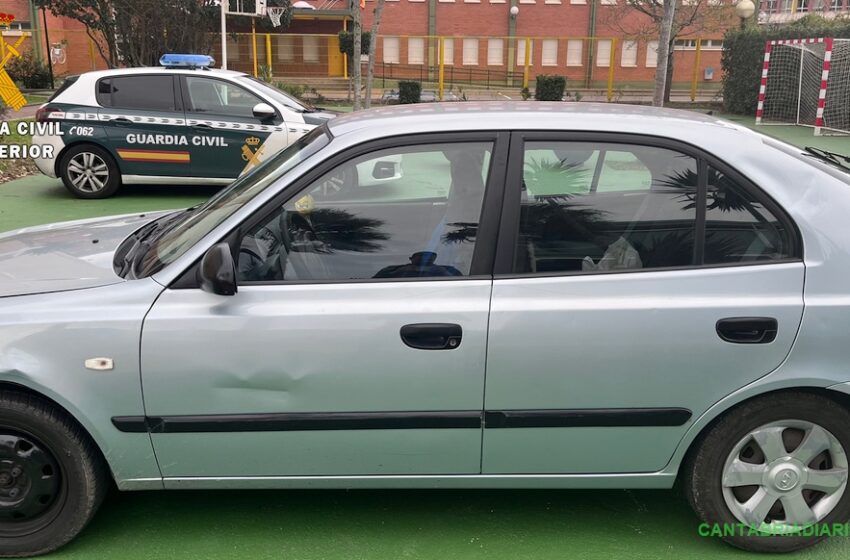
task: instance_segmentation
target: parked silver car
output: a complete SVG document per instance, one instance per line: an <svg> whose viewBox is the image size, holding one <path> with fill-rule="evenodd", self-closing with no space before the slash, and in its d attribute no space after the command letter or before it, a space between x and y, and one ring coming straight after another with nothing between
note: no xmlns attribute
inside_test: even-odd
<svg viewBox="0 0 850 560"><path fill-rule="evenodd" d="M612 105L545 103L452 103L377 109L330 120L199 207L172 212L113 217L22 229L0 239L0 555L33 555L51 550L70 540L90 520L112 479L121 490L210 488L670 488L679 479L703 525L738 547L782 552L803 547L827 535L810 529L850 520L850 492L846 492L850 438L850 238L850 177L832 156L805 152L716 118L684 112ZM728 531L728 526L752 527L769 537Z"/></svg>

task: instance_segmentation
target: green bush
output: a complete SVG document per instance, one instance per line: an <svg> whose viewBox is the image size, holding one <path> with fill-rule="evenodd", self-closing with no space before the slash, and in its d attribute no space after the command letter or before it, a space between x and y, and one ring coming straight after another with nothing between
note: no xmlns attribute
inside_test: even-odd
<svg viewBox="0 0 850 560"><path fill-rule="evenodd" d="M37 89L50 87L50 74L47 66L39 62L31 51L23 54L20 58L16 58L7 64L6 69L11 78L16 82L20 83L25 89Z"/></svg>
<svg viewBox="0 0 850 560"><path fill-rule="evenodd" d="M305 85L286 84L286 83L278 81L273 85L278 89L298 99L303 100L304 96L307 92L309 88Z"/></svg>
<svg viewBox="0 0 850 560"><path fill-rule="evenodd" d="M561 101L564 95L566 84L566 78L558 75L539 75L536 77L535 100L542 101Z"/></svg>
<svg viewBox="0 0 850 560"><path fill-rule="evenodd" d="M399 104L414 104L420 102L421 94L421 83L414 81L399 81Z"/></svg>
<svg viewBox="0 0 850 560"><path fill-rule="evenodd" d="M721 65L723 72L723 82L722 87L724 108L727 112L740 114L753 115L756 111L759 87L761 78L765 44L769 40L817 37L850 38L850 20L829 20L813 14L782 27L765 29L753 26L742 29L729 29L724 38L724 48L721 59Z"/></svg>
<svg viewBox="0 0 850 560"><path fill-rule="evenodd" d="M347 55L349 59L353 56L354 50L354 34L349 31L341 31L338 33L339 43L339 48L340 52ZM368 55L371 36L371 32L365 31L361 33L361 54Z"/></svg>

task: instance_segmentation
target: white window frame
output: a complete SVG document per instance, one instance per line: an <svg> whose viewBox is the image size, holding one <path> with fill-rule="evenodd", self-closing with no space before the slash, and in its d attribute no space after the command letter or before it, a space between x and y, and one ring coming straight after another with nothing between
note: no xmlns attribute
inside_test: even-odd
<svg viewBox="0 0 850 560"><path fill-rule="evenodd" d="M308 35L302 35L302 61L306 64L317 64L321 62L320 37Z"/></svg>
<svg viewBox="0 0 850 560"><path fill-rule="evenodd" d="M541 66L558 66L558 53L559 41L556 39L543 39L541 44L542 48L541 61ZM554 52L552 52L552 46L554 42ZM549 47L549 51L547 54L547 47Z"/></svg>
<svg viewBox="0 0 850 560"><path fill-rule="evenodd" d="M635 40L623 40L621 44L621 58L620 63L621 67L637 67L638 51L638 42Z"/></svg>
<svg viewBox="0 0 850 560"><path fill-rule="evenodd" d="M520 67L524 67L525 63L525 38L517 38L516 59L516 66ZM535 63L533 62L534 44L534 40L530 38L529 43L530 50L529 61L529 66L531 66Z"/></svg>
<svg viewBox="0 0 850 560"><path fill-rule="evenodd" d="M580 39L569 39L567 42L567 46L566 67L579 67L583 66L583 55L584 40ZM575 55L576 50L579 52L577 56L578 62L575 61Z"/></svg>
<svg viewBox="0 0 850 560"><path fill-rule="evenodd" d="M407 37L407 65L421 65L425 64L425 40L421 37Z"/></svg>
<svg viewBox="0 0 850 560"><path fill-rule="evenodd" d="M295 35L282 34L278 34L274 37L276 38L277 56L277 60L284 62L293 62L295 59L295 46L294 42L296 37Z"/></svg>
<svg viewBox="0 0 850 560"><path fill-rule="evenodd" d="M500 38L489 38L487 44L487 66L504 66L505 57L504 40ZM494 56L498 52L498 59ZM498 47L494 49L494 45L498 45Z"/></svg>
<svg viewBox="0 0 850 560"><path fill-rule="evenodd" d="M657 60L659 41L655 40L647 41L647 45L645 59L645 68L657 68Z"/></svg>
<svg viewBox="0 0 850 560"><path fill-rule="evenodd" d="M382 50L382 62L385 64L400 64L400 41L399 37L383 37ZM388 48L388 46L392 46L392 48Z"/></svg>
<svg viewBox="0 0 850 560"><path fill-rule="evenodd" d="M444 65L454 65L454 38L449 37L444 39L443 40L444 47L445 51L444 58Z"/></svg>
<svg viewBox="0 0 850 560"><path fill-rule="evenodd" d="M480 42L478 38L464 38L462 41L462 65L467 66L478 66L480 61L479 52ZM474 58L472 52L474 49Z"/></svg>
<svg viewBox="0 0 850 560"><path fill-rule="evenodd" d="M610 67L610 59L613 45L611 39L600 39L596 41L595 49L596 47L596 66L602 68L606 68ZM603 57L603 45L606 45L605 54Z"/></svg>

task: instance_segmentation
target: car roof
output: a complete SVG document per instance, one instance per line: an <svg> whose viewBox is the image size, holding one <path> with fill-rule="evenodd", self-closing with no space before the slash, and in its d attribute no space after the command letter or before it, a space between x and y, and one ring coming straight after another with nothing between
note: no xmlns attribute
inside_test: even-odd
<svg viewBox="0 0 850 560"><path fill-rule="evenodd" d="M232 77L245 76L245 73L237 71L218 69L167 68L159 66L155 67L121 68L88 72L81 75L90 78L97 79L106 77L141 74L156 74L161 73L165 74L182 73L199 73L217 76Z"/></svg>
<svg viewBox="0 0 850 560"><path fill-rule="evenodd" d="M328 126L333 136L338 137L350 134L383 136L394 134L488 130L558 130L630 133L652 135L674 138L699 145L706 136L742 135L752 138L760 135L744 127L714 116L691 111L611 103L512 101L458 102L397 105L342 115L329 121Z"/></svg>

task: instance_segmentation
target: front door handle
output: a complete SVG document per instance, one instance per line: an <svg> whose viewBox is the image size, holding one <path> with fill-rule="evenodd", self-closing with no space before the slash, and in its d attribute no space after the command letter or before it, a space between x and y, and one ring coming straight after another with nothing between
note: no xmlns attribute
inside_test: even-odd
<svg viewBox="0 0 850 560"><path fill-rule="evenodd" d="M400 335L403 342L408 346L415 349L432 350L449 350L454 349L460 346L462 337L462 330L461 325L445 323L421 323L405 325L400 330Z"/></svg>
<svg viewBox="0 0 850 560"><path fill-rule="evenodd" d="M742 344L766 344L774 341L778 332L778 323L775 318L765 317L735 317L720 319L716 324L716 330L721 339L727 342Z"/></svg>
<svg viewBox="0 0 850 560"><path fill-rule="evenodd" d="M109 121L119 126L128 126L133 124L135 123L131 120L125 117L116 117L118 118L114 118Z"/></svg>
<svg viewBox="0 0 850 560"><path fill-rule="evenodd" d="M212 130L213 128L212 126L207 124L202 123L198 123L193 125L192 124L192 128L199 130Z"/></svg>

